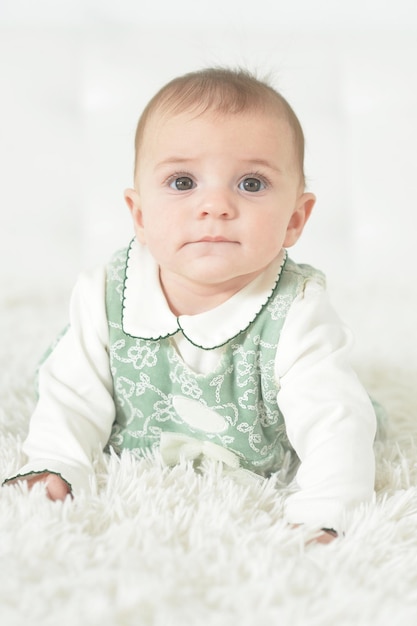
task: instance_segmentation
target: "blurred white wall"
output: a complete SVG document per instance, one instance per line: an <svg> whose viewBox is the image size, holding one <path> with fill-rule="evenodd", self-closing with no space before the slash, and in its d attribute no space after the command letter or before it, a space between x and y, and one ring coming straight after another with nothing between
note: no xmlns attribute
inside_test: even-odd
<svg viewBox="0 0 417 626"><path fill-rule="evenodd" d="M417 5L414 0L351 0L347 3L336 0L175 0L0 0L0 283L2 291L70 289L79 269L105 261L115 248L125 245L133 234L122 191L132 183L133 133L141 109L160 86L173 76L207 65L241 65L268 75L292 104L303 123L307 141L306 168L310 189L318 195L316 210L301 241L292 252L293 258L320 266L328 275L330 282L352 289L359 283L364 287L383 289L392 280L400 288L416 290L415 232L417 157Z"/></svg>

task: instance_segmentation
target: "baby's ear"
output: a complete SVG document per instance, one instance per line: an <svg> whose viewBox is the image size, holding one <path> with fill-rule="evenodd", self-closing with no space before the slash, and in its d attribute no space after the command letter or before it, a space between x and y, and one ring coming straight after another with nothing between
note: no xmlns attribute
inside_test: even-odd
<svg viewBox="0 0 417 626"><path fill-rule="evenodd" d="M302 234L305 225L311 213L317 198L311 193L303 193L298 200L296 207L290 219L288 226L283 246L288 248L294 245Z"/></svg>
<svg viewBox="0 0 417 626"><path fill-rule="evenodd" d="M136 238L142 243L144 243L144 233L142 212L140 204L140 198L138 192L134 189L129 188L125 190L124 195L125 200L130 211L132 216Z"/></svg>

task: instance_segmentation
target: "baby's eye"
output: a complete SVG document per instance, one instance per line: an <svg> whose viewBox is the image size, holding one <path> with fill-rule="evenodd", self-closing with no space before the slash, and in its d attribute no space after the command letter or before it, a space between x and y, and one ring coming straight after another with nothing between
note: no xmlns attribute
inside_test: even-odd
<svg viewBox="0 0 417 626"><path fill-rule="evenodd" d="M180 177L176 177L170 182L169 186L174 189L181 191L185 191L193 189L194 185L193 181L190 177L186 176L178 176Z"/></svg>
<svg viewBox="0 0 417 626"><path fill-rule="evenodd" d="M239 189L249 192L258 192L267 188L264 182L258 178L252 177L247 177L239 183Z"/></svg>

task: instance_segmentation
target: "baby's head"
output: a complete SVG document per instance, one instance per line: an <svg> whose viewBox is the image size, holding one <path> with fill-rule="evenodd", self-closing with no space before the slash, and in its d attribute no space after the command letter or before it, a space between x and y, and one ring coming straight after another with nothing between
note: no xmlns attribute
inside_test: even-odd
<svg viewBox="0 0 417 626"><path fill-rule="evenodd" d="M299 173L301 187L305 186L304 163L304 134L300 123L292 108L283 96L267 83L258 79L247 71L218 68L209 68L179 76L166 84L150 101L144 110L138 122L135 139L135 175L137 170L145 133L149 121L157 116L174 116L184 112L190 112L198 116L208 113L220 115L234 115L255 112L261 114L272 114L287 122L292 135L295 165Z"/></svg>
<svg viewBox="0 0 417 626"><path fill-rule="evenodd" d="M216 298L239 291L279 257L283 247L290 247L296 243L313 208L315 197L305 191L303 167L304 143L303 132L296 116L286 100L272 88L245 72L219 69L209 69L176 78L160 90L147 106L139 121L136 137L135 188L125 190L125 198L132 215L137 240L146 246L159 266L161 283L172 310L192 313L194 307L184 308L184 296L178 297L180 307L176 301L180 287L189 286L188 294L209 294Z"/></svg>

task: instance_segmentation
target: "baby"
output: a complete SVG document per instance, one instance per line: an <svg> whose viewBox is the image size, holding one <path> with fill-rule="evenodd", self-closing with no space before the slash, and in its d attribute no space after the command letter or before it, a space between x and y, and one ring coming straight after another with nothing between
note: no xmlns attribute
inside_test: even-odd
<svg viewBox="0 0 417 626"><path fill-rule="evenodd" d="M134 187L124 193L133 220L135 237L127 248L115 254L107 266L81 275L71 299L70 324L39 369L39 399L23 449L29 461L10 481L45 482L48 496L54 500L89 489L97 448L131 449L137 456L157 449L167 464L207 457L222 462L227 468L266 476L296 466L295 491L286 500L285 516L289 524L317 529L325 543L341 532L346 511L372 497L374 486L373 444L377 423L372 403L348 363L351 336L328 303L323 274L311 267L294 263L285 251L297 242L314 206L315 196L305 191L303 133L298 119L286 100L274 88L243 71L209 69L176 78L161 89L146 107L137 126Z"/></svg>

